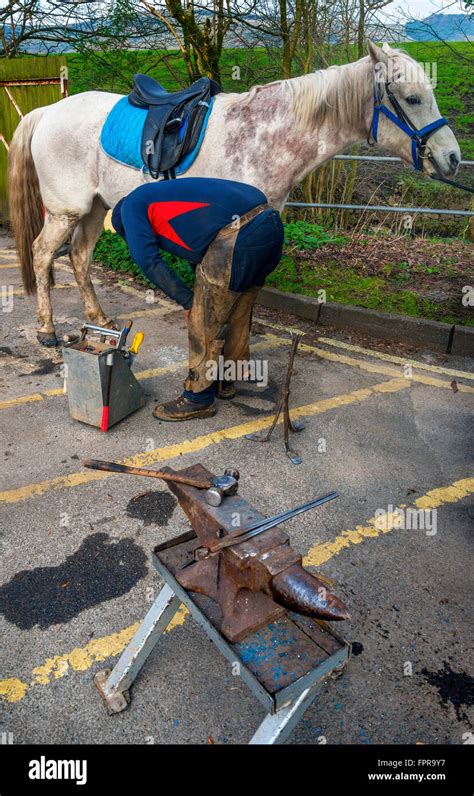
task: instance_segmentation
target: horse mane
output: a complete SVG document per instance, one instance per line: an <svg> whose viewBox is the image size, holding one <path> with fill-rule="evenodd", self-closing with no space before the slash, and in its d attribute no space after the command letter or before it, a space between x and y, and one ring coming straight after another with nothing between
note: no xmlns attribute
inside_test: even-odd
<svg viewBox="0 0 474 796"><path fill-rule="evenodd" d="M350 63L342 66L333 66L286 81L292 96L292 111L296 122L302 129L306 129L310 126L319 126L325 122L332 121L338 125L343 127L355 124L364 117L368 95L372 92L372 87L368 80L367 69L355 68L355 64Z"/></svg>
<svg viewBox="0 0 474 796"><path fill-rule="evenodd" d="M327 121L333 121L339 126L353 126L364 119L367 100L373 92L372 67L370 57L366 56L358 61L342 65L336 65L294 78L254 86L247 92L240 94L235 93L223 95L226 106L238 105L245 107L259 98L267 98L280 92L282 99L288 98L292 101L290 106L294 121L303 131L312 126L317 127ZM390 48L389 54L403 57L419 66L415 59L402 50Z"/></svg>

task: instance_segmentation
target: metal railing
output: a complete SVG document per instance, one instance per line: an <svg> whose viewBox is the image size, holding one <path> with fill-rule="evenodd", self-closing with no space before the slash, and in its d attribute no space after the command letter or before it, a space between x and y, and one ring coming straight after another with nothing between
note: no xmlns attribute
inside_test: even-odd
<svg viewBox="0 0 474 796"><path fill-rule="evenodd" d="M368 161L402 162L401 158L397 156L377 156L355 155L336 155L331 159L338 160L345 160ZM465 161L461 160L459 165L466 166L474 166L474 161Z"/></svg>
<svg viewBox="0 0 474 796"><path fill-rule="evenodd" d="M370 205L327 203L291 202L287 202L285 206L292 207L352 210L358 211L381 212L430 214L445 215L453 215L457 216L470 217L474 216L474 211L460 210L452 209L404 207L394 206ZM402 162L401 158L393 156L340 155L336 155L332 160L342 160L396 162ZM461 161L459 165L468 166L474 166L474 161Z"/></svg>

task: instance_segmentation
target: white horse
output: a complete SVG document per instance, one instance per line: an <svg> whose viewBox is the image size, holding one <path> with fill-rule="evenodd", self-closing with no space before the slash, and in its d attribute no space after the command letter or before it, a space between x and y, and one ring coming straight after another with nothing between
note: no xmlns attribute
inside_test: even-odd
<svg viewBox="0 0 474 796"><path fill-rule="evenodd" d="M282 209L291 189L318 166L346 148L368 138L373 131L374 93L390 112L396 113L396 102L418 131L440 118L437 104L430 84L421 66L407 55L384 44L382 49L369 42L369 56L347 65L331 67L312 74L255 87L243 94L218 94L200 152L186 176L223 178L246 182L261 188L277 211ZM141 172L110 159L101 149L99 139L107 115L120 96L92 90L28 113L18 125L9 150L9 194L12 220L26 292L38 292L38 340L47 345L56 344L50 292L54 252L72 235L70 257L88 320L102 326L110 324L97 299L89 274L92 252L101 231L106 211L146 179ZM453 133L444 121L417 150L424 173L448 176L456 172L461 153ZM376 136L380 146L409 165L414 165L411 135L384 112L379 114Z"/></svg>

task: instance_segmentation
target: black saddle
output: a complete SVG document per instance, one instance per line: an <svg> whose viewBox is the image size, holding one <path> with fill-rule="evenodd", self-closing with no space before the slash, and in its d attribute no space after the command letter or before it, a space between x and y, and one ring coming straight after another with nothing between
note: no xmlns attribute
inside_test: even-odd
<svg viewBox="0 0 474 796"><path fill-rule="evenodd" d="M137 74L134 78L134 88L128 97L130 104L136 107L148 110L142 134L141 147L142 160L155 180L163 173L167 178L175 176L174 168L179 161L195 147L212 97L221 91L221 87L210 78L201 77L190 86L175 93L169 93L149 75Z"/></svg>

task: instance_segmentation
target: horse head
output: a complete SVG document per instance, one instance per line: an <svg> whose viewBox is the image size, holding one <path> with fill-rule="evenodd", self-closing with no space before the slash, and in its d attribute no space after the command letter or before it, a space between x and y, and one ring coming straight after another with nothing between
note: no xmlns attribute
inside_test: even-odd
<svg viewBox="0 0 474 796"><path fill-rule="evenodd" d="M374 83L374 93L373 116L370 124L369 137L390 153L399 156L404 162L429 175L448 177L456 173L461 159L460 149L456 139L446 120L440 115L433 89L432 82L423 67L406 54L385 44L381 48L368 41L369 54L373 65Z"/></svg>

